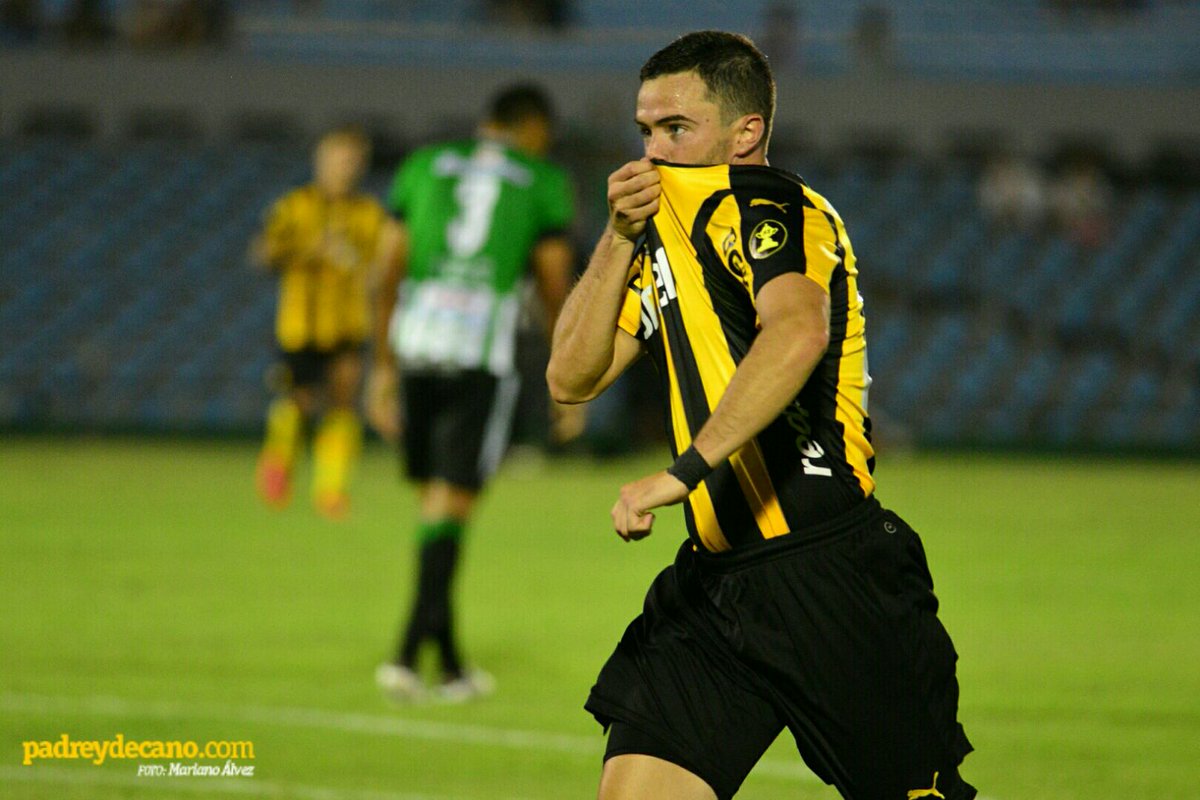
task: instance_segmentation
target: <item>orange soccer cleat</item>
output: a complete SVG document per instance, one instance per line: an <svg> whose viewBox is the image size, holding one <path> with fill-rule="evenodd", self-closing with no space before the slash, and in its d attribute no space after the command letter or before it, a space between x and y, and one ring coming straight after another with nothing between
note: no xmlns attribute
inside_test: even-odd
<svg viewBox="0 0 1200 800"><path fill-rule="evenodd" d="M318 492L313 499L315 510L325 518L336 521L343 520L348 515L350 503L348 494L344 492L332 491Z"/></svg>
<svg viewBox="0 0 1200 800"><path fill-rule="evenodd" d="M265 504L275 509L284 509L291 500L291 471L282 460L265 453L260 457L256 470L256 485L259 495Z"/></svg>

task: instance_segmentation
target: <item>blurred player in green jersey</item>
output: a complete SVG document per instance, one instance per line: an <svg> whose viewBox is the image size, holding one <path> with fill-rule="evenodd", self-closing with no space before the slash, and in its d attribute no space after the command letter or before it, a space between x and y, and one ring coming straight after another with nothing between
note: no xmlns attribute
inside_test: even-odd
<svg viewBox="0 0 1200 800"><path fill-rule="evenodd" d="M490 692L494 680L481 670L465 668L455 640L451 590L463 533L480 490L496 468L506 447L518 393L514 354L523 279L531 272L551 330L567 291L574 255L567 233L574 216L572 192L565 171L545 160L552 141L553 112L549 99L538 87L518 84L497 94L475 138L426 147L412 154L399 169L387 203L403 230L384 259L383 279L378 289L373 368L368 383L368 417L384 438L402 441L408 476L417 484L419 495L419 575L411 613L402 630L394 660L379 667L376 678L383 691L393 700L417 700L430 696L456 702ZM431 694L416 672L418 653L425 642L436 644L444 678Z"/></svg>

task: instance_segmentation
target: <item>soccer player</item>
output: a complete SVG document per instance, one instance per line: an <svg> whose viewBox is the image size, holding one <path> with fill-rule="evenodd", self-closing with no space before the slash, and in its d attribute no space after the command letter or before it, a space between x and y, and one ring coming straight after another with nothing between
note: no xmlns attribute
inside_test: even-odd
<svg viewBox="0 0 1200 800"><path fill-rule="evenodd" d="M314 150L314 182L285 194L270 210L265 228L253 247L256 258L279 276L279 293L275 331L286 373L284 391L269 407L265 439L258 462L255 480L262 500L276 509L286 506L290 500L294 468L303 443L305 427L324 408L314 435L312 497L317 511L331 518L341 518L348 510L347 482L361 446L362 429L355 407L362 370L362 349L370 331L368 286L381 242L397 236L381 204L357 189L370 157L370 141L358 129L344 128L325 133Z"/></svg>
<svg viewBox="0 0 1200 800"><path fill-rule="evenodd" d="M388 204L401 223L403 234L384 265L389 268L379 292L374 365L368 384L368 416L383 436L394 440L402 432L407 474L419 487L418 577L415 597L393 661L380 665L375 679L393 701L421 700L431 695L416 671L419 653L426 642L433 642L440 657L442 679L431 694L437 699L460 702L492 691L493 679L481 670L465 668L455 637L451 590L465 528L478 495L505 450L517 398L514 352L523 278L531 271L551 329L567 292L574 257L567 231L573 220L573 197L565 171L545 160L551 144L553 114L549 98L536 86L516 85L498 93L475 138L427 147L412 154L398 170ZM397 362L401 376L402 414L396 410Z"/></svg>
<svg viewBox="0 0 1200 800"><path fill-rule="evenodd" d="M790 729L805 763L850 800L899 800L928 797L966 800L976 795L957 770L970 745L957 721L956 653L941 623L920 538L905 522L874 499L863 303L858 291L855 255L842 220L829 202L794 175L766 165L776 89L767 61L747 38L723 32L689 33L653 55L642 68L635 115L646 157L623 166L608 178L609 224L558 320L547 377L555 399L579 403L597 395L642 353L649 353L661 376L675 461L669 468L622 486L611 514L617 534L628 542L649 535L657 507L683 502L689 538L649 589L642 614L632 622L598 677L585 706L609 732L600 798L729 798L783 727Z"/></svg>

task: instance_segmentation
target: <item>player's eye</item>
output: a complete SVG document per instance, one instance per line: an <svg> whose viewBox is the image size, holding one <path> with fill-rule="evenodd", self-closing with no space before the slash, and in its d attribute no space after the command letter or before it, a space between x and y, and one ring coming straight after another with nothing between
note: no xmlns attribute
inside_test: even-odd
<svg viewBox="0 0 1200 800"><path fill-rule="evenodd" d="M638 126L639 133L642 138L648 138L651 132L650 132L649 128L642 126Z"/></svg>
<svg viewBox="0 0 1200 800"><path fill-rule="evenodd" d="M677 136L680 135L686 131L686 127L680 124L674 124L669 127L670 134L673 136Z"/></svg>

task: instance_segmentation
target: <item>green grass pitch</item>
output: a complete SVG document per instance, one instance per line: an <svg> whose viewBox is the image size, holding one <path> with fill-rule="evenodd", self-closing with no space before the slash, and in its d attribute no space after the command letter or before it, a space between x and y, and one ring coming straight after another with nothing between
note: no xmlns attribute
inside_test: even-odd
<svg viewBox="0 0 1200 800"><path fill-rule="evenodd" d="M642 543L623 544L609 531L607 514L619 485L661 465L663 456L599 463L581 460L515 461L506 466L482 502L458 584L466 655L499 678L497 695L471 706L387 708L373 686L372 669L391 651L398 619L411 594L413 493L398 484L393 459L380 448L369 449L357 483L352 518L339 525L320 520L302 500L280 514L259 507L250 487L255 448L249 443L113 440L9 439L0 449L0 796L16 799L258 797L328 800L542 800L593 797L603 740L581 705L595 673L683 536L677 508L660 513L655 535ZM1200 465L1142 460L882 454L879 497L907 518L925 539L946 623L960 651L961 717L977 749L962 770L988 800L1199 797L1200 778ZM22 741L56 739L65 733L76 739L251 740L256 774L252 778L137 777L138 761L48 761L22 766ZM799 800L836 797L807 773L785 737L766 755L738 797Z"/></svg>

